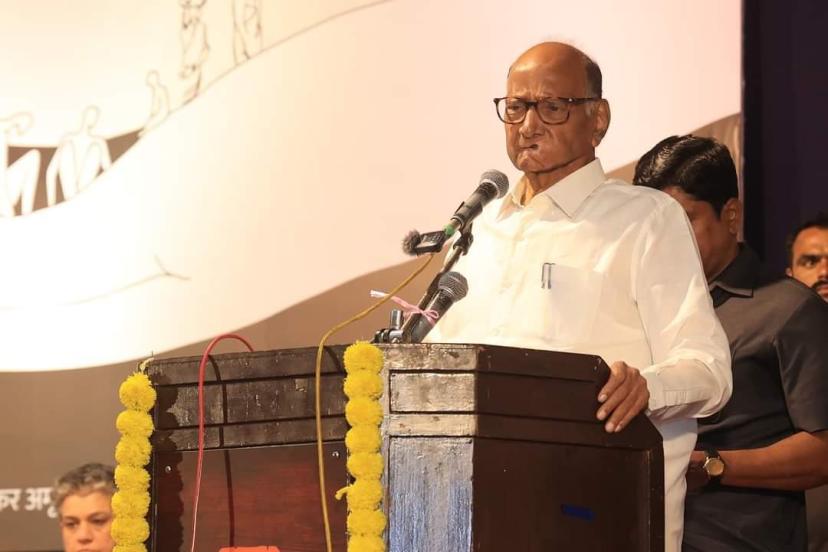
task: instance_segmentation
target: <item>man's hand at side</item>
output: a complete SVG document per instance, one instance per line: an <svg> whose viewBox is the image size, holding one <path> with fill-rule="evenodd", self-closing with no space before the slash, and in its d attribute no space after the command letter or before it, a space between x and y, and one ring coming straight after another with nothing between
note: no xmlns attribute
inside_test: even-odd
<svg viewBox="0 0 828 552"><path fill-rule="evenodd" d="M647 407L650 395L645 378L641 376L638 370L622 361L616 361L610 367L610 377L599 393L598 400L601 404L596 415L599 420L607 420L605 426L606 431L611 433L620 431L628 425L632 418Z"/></svg>

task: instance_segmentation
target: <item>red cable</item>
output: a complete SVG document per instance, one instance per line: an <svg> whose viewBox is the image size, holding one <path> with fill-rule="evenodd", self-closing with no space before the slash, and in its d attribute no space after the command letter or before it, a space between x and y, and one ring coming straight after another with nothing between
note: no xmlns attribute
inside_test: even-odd
<svg viewBox="0 0 828 552"><path fill-rule="evenodd" d="M199 498L202 475L202 471L204 448L205 417L204 408L204 396L203 392L205 376L206 366L207 361L212 350L219 342L225 339L235 339L242 342L251 353L255 350L246 339L236 334L223 334L214 338L208 345L203 353L199 367L198 396L199 418L198 443L197 464L193 503L193 527L190 552L195 552L196 529Z"/></svg>

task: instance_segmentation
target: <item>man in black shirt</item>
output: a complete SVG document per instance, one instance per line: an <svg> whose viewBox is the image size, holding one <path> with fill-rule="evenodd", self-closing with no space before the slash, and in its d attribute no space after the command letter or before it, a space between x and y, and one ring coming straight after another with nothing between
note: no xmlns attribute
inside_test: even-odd
<svg viewBox="0 0 828 552"><path fill-rule="evenodd" d="M700 420L699 439L688 470L689 491L686 501L683 550L703 552L766 551L806 551L807 539L803 491L828 482L828 320L828 304L801 283L789 278L769 284L761 275L760 261L749 247L737 241L742 215L735 168L727 148L711 139L685 136L667 138L642 157L637 166L634 183L664 190L683 206L693 227L715 308L731 344L734 390L731 400L719 414Z"/></svg>
<svg viewBox="0 0 828 552"><path fill-rule="evenodd" d="M786 244L789 264L786 274L810 287L828 302L828 212L821 212L811 219L803 223L788 236ZM809 552L828 552L828 485L811 489L806 494L809 536ZM828 370L828 361L825 368Z"/></svg>

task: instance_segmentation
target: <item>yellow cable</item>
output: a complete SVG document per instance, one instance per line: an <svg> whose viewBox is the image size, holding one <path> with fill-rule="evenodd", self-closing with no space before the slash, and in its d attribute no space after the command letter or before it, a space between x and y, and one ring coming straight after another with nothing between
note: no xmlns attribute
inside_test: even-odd
<svg viewBox="0 0 828 552"><path fill-rule="evenodd" d="M387 302L427 268L434 256L434 253L428 255L426 261L395 288L378 302L347 320L338 324L329 330L321 339L317 352L315 370L315 410L317 454L321 499L327 552L332 552L332 544L330 523L328 513L324 467L321 409L321 369L323 350L325 344L329 337L346 326L363 318Z"/></svg>

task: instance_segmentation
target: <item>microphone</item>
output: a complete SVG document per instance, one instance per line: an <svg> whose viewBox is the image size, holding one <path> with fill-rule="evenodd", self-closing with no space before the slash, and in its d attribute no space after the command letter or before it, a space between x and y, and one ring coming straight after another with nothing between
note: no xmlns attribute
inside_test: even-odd
<svg viewBox="0 0 828 552"><path fill-rule="evenodd" d="M468 291L468 284L466 278L460 273L452 271L440 275L436 291L424 309L426 312L430 311L435 315L437 322L454 303L465 297ZM403 327L400 341L404 343L420 343L433 328L434 323L425 316L420 314L413 314Z"/></svg>
<svg viewBox="0 0 828 552"><path fill-rule="evenodd" d="M422 234L416 230L410 231L402 241L402 249L405 254L414 256L441 251L447 239L458 231L462 231L470 224L473 219L481 213L484 206L494 199L502 197L508 192L509 185L507 176L498 170L489 170L481 175L480 183L475 191L460 206L451 218L448 224L441 230Z"/></svg>
<svg viewBox="0 0 828 552"><path fill-rule="evenodd" d="M407 255L414 256L418 256L427 253L435 253L441 251L447 238L445 232L442 230L420 234L417 230L411 230L402 241L402 249Z"/></svg>
<svg viewBox="0 0 828 552"><path fill-rule="evenodd" d="M477 188L460 206L451 218L449 222L444 228L446 238L451 237L456 231L462 231L476 217L481 213L485 205L494 199L503 197L508 192L509 184L507 176L502 172L495 170L489 170L482 174Z"/></svg>

